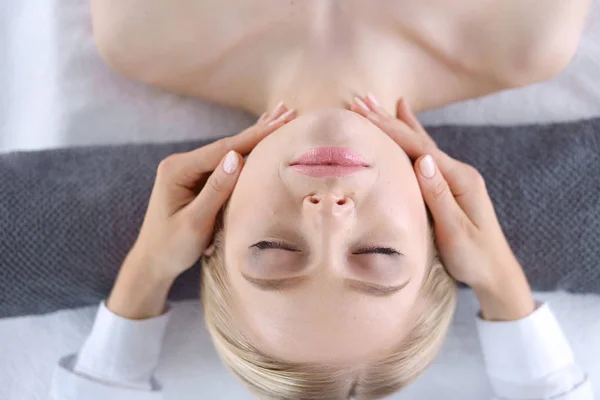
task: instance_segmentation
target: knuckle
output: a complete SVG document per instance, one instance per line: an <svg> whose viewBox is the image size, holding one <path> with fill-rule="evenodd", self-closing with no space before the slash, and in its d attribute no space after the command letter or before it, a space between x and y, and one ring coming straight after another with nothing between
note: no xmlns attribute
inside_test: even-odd
<svg viewBox="0 0 600 400"><path fill-rule="evenodd" d="M426 133L422 133L420 138L421 142L422 153L425 154L435 154L435 153L438 149L437 145Z"/></svg>
<svg viewBox="0 0 600 400"><path fill-rule="evenodd" d="M231 137L226 137L221 139L217 142L220 152L224 154L233 148L233 138Z"/></svg>
<svg viewBox="0 0 600 400"><path fill-rule="evenodd" d="M459 163L454 169L451 174L453 177L453 191L456 196L463 196L469 193L475 195L486 191L485 182L483 177L477 169L470 165L462 163Z"/></svg>
<svg viewBox="0 0 600 400"><path fill-rule="evenodd" d="M426 138L421 137L417 137L415 140L415 145L417 149L419 155L426 155L424 154L434 155L437 149L436 145Z"/></svg>
<svg viewBox="0 0 600 400"><path fill-rule="evenodd" d="M485 180L481 173L474 167L469 165L466 169L465 174L471 186L477 189L480 189L485 188L486 185Z"/></svg>
<svg viewBox="0 0 600 400"><path fill-rule="evenodd" d="M207 181L207 185L209 190L214 193L222 193L226 191L227 186L225 181L221 175L215 174Z"/></svg>
<svg viewBox="0 0 600 400"><path fill-rule="evenodd" d="M168 176L173 173L179 163L180 158L180 154L171 154L162 160L159 164L157 168L157 176Z"/></svg>
<svg viewBox="0 0 600 400"><path fill-rule="evenodd" d="M433 199L438 200L442 198L449 193L449 189L448 185L446 181L442 179L433 184L432 189L432 191Z"/></svg>
<svg viewBox="0 0 600 400"><path fill-rule="evenodd" d="M406 124L392 116L387 114L383 115L380 115L383 124L398 132L406 133L410 133L411 132L410 128L407 127Z"/></svg>

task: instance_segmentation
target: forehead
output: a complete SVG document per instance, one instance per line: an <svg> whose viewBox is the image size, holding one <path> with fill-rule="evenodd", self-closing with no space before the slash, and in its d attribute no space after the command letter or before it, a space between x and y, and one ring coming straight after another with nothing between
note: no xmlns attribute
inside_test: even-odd
<svg viewBox="0 0 600 400"><path fill-rule="evenodd" d="M237 287L234 279L235 305L241 327L252 342L263 352L275 358L294 363L316 363L339 366L374 361L400 345L413 326L417 311L418 286L387 299L374 299L357 296L350 296L327 287L321 282L315 286L281 296L275 293L265 296L252 294Z"/></svg>

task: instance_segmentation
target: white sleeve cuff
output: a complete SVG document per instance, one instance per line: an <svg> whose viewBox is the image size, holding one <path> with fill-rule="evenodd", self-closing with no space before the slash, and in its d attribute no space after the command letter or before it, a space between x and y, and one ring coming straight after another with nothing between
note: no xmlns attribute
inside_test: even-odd
<svg viewBox="0 0 600 400"><path fill-rule="evenodd" d="M61 359L55 371L49 397L52 400L117 400L162 400L163 396L160 386L154 383L152 391L144 391L116 386L103 382L85 377L74 372L73 369L76 359L74 354Z"/></svg>
<svg viewBox="0 0 600 400"><path fill-rule="evenodd" d="M80 375L121 387L149 391L154 389L152 383L152 376L158 364L163 338L170 315L168 310L161 316L144 320L130 320L119 316L113 313L101 301L92 330L85 342L77 358L74 368L74 372Z"/></svg>
<svg viewBox="0 0 600 400"><path fill-rule="evenodd" d="M542 304L529 316L520 320L505 322L492 322L478 318L477 323L486 369L494 391L498 397L513 399L546 398L562 395L576 390L586 382L586 375L576 366L571 348L548 305Z"/></svg>

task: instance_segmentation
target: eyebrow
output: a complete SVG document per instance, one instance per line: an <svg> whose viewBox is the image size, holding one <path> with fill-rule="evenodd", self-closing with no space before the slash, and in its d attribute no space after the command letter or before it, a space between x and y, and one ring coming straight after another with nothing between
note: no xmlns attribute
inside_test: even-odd
<svg viewBox="0 0 600 400"><path fill-rule="evenodd" d="M264 291L281 291L296 288L306 283L309 279L309 277L305 276L276 279L263 279L251 277L242 273L243 278L257 288ZM388 297L398 292L408 285L410 281L410 279L400 285L390 286L382 285L350 279L345 280L346 287L353 291L369 295L375 297Z"/></svg>
<svg viewBox="0 0 600 400"><path fill-rule="evenodd" d="M362 293L377 297L385 297L390 296L396 293L401 290L409 284L411 278L399 285L391 286L382 285L366 282L354 280L346 279L346 286L350 289Z"/></svg>

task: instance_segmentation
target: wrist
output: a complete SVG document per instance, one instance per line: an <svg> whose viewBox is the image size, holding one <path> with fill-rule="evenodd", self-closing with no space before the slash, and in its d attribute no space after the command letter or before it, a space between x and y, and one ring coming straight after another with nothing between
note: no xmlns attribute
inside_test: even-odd
<svg viewBox="0 0 600 400"><path fill-rule="evenodd" d="M484 285L472 287L480 304L482 317L487 320L494 321L512 321L521 319L526 317L533 313L536 307L530 287L524 274L520 266L516 270L498 277Z"/></svg>
<svg viewBox="0 0 600 400"><path fill-rule="evenodd" d="M128 319L145 319L160 316L164 312L169 291L175 279L170 278L158 272L159 270L153 266L147 258L141 256L132 250L123 264L110 295L106 302L107 308L114 313Z"/></svg>

